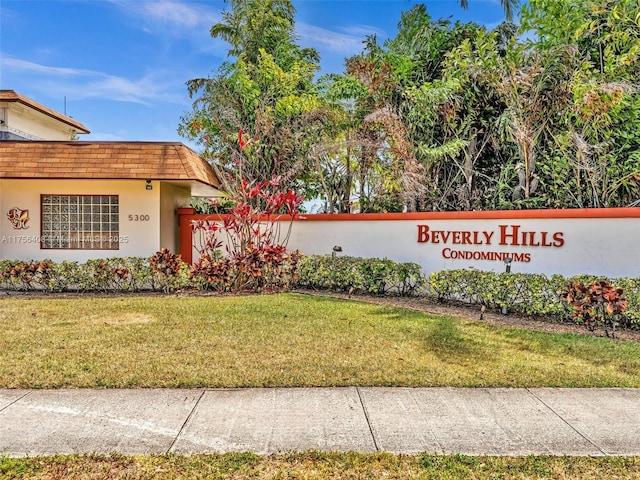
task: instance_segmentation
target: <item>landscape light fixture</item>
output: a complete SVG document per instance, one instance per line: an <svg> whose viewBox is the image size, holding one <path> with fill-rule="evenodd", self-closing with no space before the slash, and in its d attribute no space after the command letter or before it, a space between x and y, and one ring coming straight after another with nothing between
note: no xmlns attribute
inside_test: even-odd
<svg viewBox="0 0 640 480"><path fill-rule="evenodd" d="M335 257L338 252L342 252L342 247L338 245L337 245L332 248L332 256Z"/></svg>
<svg viewBox="0 0 640 480"><path fill-rule="evenodd" d="M513 259L509 256L508 256L504 258L504 263L506 268L505 271L506 273L510 273L511 271L511 264Z"/></svg>
<svg viewBox="0 0 640 480"><path fill-rule="evenodd" d="M511 265L513 258L510 256L508 256L504 258L505 270L506 273L511 273ZM508 306L504 305L501 310L501 314L506 315L508 312L507 307Z"/></svg>
<svg viewBox="0 0 640 480"><path fill-rule="evenodd" d="M152 181L150 180L146 180L146 184L145 189L148 190L152 190L153 186L152 185Z"/></svg>

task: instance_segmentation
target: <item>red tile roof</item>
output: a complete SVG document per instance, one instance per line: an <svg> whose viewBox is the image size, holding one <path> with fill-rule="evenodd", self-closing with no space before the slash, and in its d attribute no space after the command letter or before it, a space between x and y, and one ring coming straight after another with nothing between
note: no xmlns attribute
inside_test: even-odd
<svg viewBox="0 0 640 480"><path fill-rule="evenodd" d="M91 132L83 125L72 118L59 113L12 90L0 90L0 102L13 102L20 103L44 114L57 120L67 124L78 130L78 133L83 133L87 134Z"/></svg>
<svg viewBox="0 0 640 480"><path fill-rule="evenodd" d="M220 187L220 181L209 164L192 150L180 143L158 142L95 142L73 141L0 141L0 178L47 179L140 179L163 180L192 180L216 187Z"/></svg>

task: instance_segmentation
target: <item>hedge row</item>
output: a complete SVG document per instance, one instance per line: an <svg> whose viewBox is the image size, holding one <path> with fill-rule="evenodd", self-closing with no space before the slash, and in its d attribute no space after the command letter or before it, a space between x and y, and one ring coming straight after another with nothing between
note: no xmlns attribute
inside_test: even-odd
<svg viewBox="0 0 640 480"><path fill-rule="evenodd" d="M104 259L93 259L82 263L70 261L55 262L48 259L35 261L22 261L0 260L0 289L26 291L37 290L49 292L135 292L148 290L170 292L182 289L212 290L219 292L248 291L282 291L290 288L300 254L280 248L261 251L249 250L245 256L237 256L231 261L221 256L201 258L193 267L182 261L180 256L164 249L147 258L137 257L116 257Z"/></svg>
<svg viewBox="0 0 640 480"><path fill-rule="evenodd" d="M572 321L574 312L562 297L562 293L569 281L576 281L589 284L596 280L609 280L614 286L624 289L624 297L630 302L619 323L625 327L640 328L640 279L621 278L615 279L583 275L567 278L560 275L545 276L541 274L499 273L468 269L450 270L433 273L427 277L423 276L419 265L414 263L398 263L385 259L368 259L340 256L323 255L303 257L298 266L297 287L332 291L377 294L415 295L431 297L441 301L457 301L471 305L483 305L491 310L504 311L530 316L552 316L561 321Z"/></svg>
<svg viewBox="0 0 640 480"><path fill-rule="evenodd" d="M585 275L568 278L558 275L549 277L539 274L499 273L468 269L450 270L433 273L427 277L422 275L420 265L413 263L399 263L386 259L323 255L303 256L297 264L297 272L290 272L295 279L294 287L321 290L382 295L427 296L442 301L457 301L472 305L483 305L490 309L499 311L505 309L512 313L535 316L553 316L559 320L571 320L573 312L562 298L562 293L569 281L576 281L588 284L596 280L607 280L615 286L623 289L628 306L620 321L622 327L640 328L640 279L623 278L613 279ZM186 288L201 289L210 288L206 279L177 256L167 251L161 251L150 257L95 259L83 263L64 261L57 263L50 260L32 261L0 260L0 288L12 290L41 290L51 292L79 291L128 292L151 290L168 292Z"/></svg>
<svg viewBox="0 0 640 480"><path fill-rule="evenodd" d="M640 328L640 279L622 278L612 279L587 275L575 276L567 278L560 275L547 276L540 274L508 273L498 273L467 269L434 272L429 276L427 290L422 293L433 296L440 300L454 300L474 305L484 305L488 308L498 310L504 309L518 314L536 316L553 316L563 321L572 319L574 312L562 297L562 293L568 282L576 281L587 285L597 280L606 280L615 286L623 289L625 298L628 302L627 309L620 320L621 325L625 327Z"/></svg>
<svg viewBox="0 0 640 480"><path fill-rule="evenodd" d="M83 263L68 261L55 262L47 259L38 261L0 260L0 288L23 291L39 290L49 292L63 292L72 291L87 292L91 291L106 292L136 292L144 290L164 291L168 292L189 286L189 265L181 261L178 256L167 252L159 252L150 258L134 257L95 259L89 260Z"/></svg>
<svg viewBox="0 0 640 480"><path fill-rule="evenodd" d="M162 251L149 258L133 257L94 259L83 263L67 261L57 263L50 260L28 261L0 260L0 288L25 291L40 290L51 292L78 291L133 292L145 290L160 290L171 291L184 288L209 289L211 284L201 266L191 267L169 252ZM304 288L362 293L412 295L418 294L424 281L419 264L409 263L400 264L386 259L364 259L348 257L308 256L298 261L297 272L292 271L288 274L297 278L295 286Z"/></svg>

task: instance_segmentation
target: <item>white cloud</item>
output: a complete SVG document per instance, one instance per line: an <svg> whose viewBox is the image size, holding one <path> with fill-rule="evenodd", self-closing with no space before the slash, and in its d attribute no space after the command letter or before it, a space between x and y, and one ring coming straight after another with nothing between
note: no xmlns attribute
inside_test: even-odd
<svg viewBox="0 0 640 480"><path fill-rule="evenodd" d="M175 74L164 72L154 72L137 79L130 79L91 70L43 65L21 59L9 57L0 57L0 69L18 74L38 72L37 80L31 75L27 81L34 87L53 95L63 95L72 91L77 99L95 98L144 104L159 101L174 103L183 103L183 95L175 93L183 90L184 80L176 78Z"/></svg>
<svg viewBox="0 0 640 480"><path fill-rule="evenodd" d="M108 0L108 1L141 20L143 28L148 31L153 27L158 28L164 32L168 31L175 35L191 35L195 29L203 29L207 33L213 24L219 22L221 18L220 12L202 4L192 4L174 0L143 0L139 1L125 0Z"/></svg>
<svg viewBox="0 0 640 480"><path fill-rule="evenodd" d="M368 25L356 24L349 26L343 27L339 27L342 31L349 35L359 37L363 39L367 36L376 34L380 38L387 38L387 32L382 29Z"/></svg>
<svg viewBox="0 0 640 480"><path fill-rule="evenodd" d="M188 5L183 3L167 0L155 2L148 2L144 4L145 13L153 18L163 22L187 28L192 28L200 26L209 26L209 27L220 20L220 15L212 10L201 5Z"/></svg>
<svg viewBox="0 0 640 480"><path fill-rule="evenodd" d="M2 56L0 59L0 67L13 70L35 72L47 75L63 76L67 77L76 76L82 76L101 75L100 73L89 70L68 68L64 67L54 67L37 64L26 60Z"/></svg>
<svg viewBox="0 0 640 480"><path fill-rule="evenodd" d="M176 85L176 83L165 79L159 78L159 74L155 73L135 80L109 75L105 75L100 78L87 82L77 93L78 98L102 98L119 101L146 104L157 101L161 101L175 103L181 103L182 96L174 93Z"/></svg>
<svg viewBox="0 0 640 480"><path fill-rule="evenodd" d="M324 47L332 51L346 55L351 55L359 52L362 48L363 37L358 35L345 34L315 26L307 23L299 22L296 26L296 32L300 39L300 43L304 46L316 47L320 50Z"/></svg>
<svg viewBox="0 0 640 480"><path fill-rule="evenodd" d="M221 39L213 39L210 35L211 27L222 20L221 10L212 8L207 5L176 0L106 0L122 10L136 28L151 35L161 36L167 39L185 39L191 44L196 52L223 58L230 47Z"/></svg>

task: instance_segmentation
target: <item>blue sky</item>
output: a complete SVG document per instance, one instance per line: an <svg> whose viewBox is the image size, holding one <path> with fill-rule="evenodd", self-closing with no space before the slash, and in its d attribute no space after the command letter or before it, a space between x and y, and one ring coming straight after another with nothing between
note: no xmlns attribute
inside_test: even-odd
<svg viewBox="0 0 640 480"><path fill-rule="evenodd" d="M91 129L92 134L80 136L82 140L185 141L175 132L181 116L191 110L185 84L188 79L211 76L226 57L228 44L210 37L209 31L227 5L221 0L0 0L0 89L12 89L60 112L65 112ZM360 52L365 35L376 34L380 40L395 36L400 14L419 2L408 0L292 0L296 9L296 27L301 47L315 47L321 54L321 73L342 72L345 58ZM453 20L474 21L492 28L505 19L499 0L470 0L468 10L460 9L458 0L424 0L428 11L434 19L449 17Z"/></svg>

